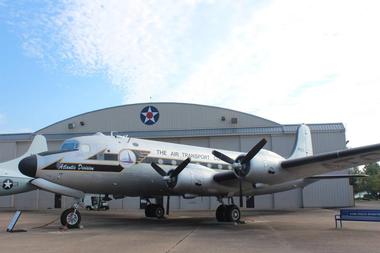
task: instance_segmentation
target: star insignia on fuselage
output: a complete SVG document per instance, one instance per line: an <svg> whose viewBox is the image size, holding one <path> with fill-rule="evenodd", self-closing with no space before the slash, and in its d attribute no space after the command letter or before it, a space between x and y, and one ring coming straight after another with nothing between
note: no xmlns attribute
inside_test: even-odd
<svg viewBox="0 0 380 253"><path fill-rule="evenodd" d="M146 125L152 125L156 123L158 121L159 117L159 111L153 106L146 106L141 112L140 117L141 121Z"/></svg>
<svg viewBox="0 0 380 253"><path fill-rule="evenodd" d="M3 189L8 190L12 188L13 186L13 181L9 179L7 179L3 181L3 186L2 184Z"/></svg>

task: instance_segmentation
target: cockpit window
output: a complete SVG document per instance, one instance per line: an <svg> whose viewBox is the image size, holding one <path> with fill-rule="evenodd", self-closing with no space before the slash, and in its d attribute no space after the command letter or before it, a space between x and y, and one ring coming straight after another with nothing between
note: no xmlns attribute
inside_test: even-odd
<svg viewBox="0 0 380 253"><path fill-rule="evenodd" d="M74 140L68 140L70 141L66 141L62 144L61 149L61 151L71 151L78 150L79 146L79 142Z"/></svg>

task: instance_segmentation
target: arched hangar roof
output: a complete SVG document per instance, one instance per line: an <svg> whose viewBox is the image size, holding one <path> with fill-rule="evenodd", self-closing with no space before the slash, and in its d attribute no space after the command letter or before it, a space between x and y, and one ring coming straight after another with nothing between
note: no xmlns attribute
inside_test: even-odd
<svg viewBox="0 0 380 253"><path fill-rule="evenodd" d="M81 114L58 122L37 131L38 134L84 134L96 132L110 132L112 131L124 133L161 131L167 131L221 129L256 128L278 127L282 125L275 122L250 114L220 107L185 103L144 103L124 105L102 109ZM149 108L154 114L147 115ZM147 116L153 117L147 120Z"/></svg>

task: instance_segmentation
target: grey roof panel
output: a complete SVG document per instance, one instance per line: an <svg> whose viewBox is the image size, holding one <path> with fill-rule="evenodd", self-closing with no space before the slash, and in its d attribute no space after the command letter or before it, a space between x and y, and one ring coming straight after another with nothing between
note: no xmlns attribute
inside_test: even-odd
<svg viewBox="0 0 380 253"><path fill-rule="evenodd" d="M293 134L296 132L298 125L283 125L276 127L261 127L243 128L203 129L181 130L144 131L117 132L117 134L140 138L151 138L184 137L220 136L243 135L270 135ZM335 132L344 132L345 129L342 123L329 123L327 124L308 124L312 132L324 132L328 133ZM23 140L27 141L32 139L35 134L31 133L25 133L21 134L8 134L0 135L0 141L6 142L7 141L21 141ZM62 140L74 137L94 134L94 132L90 132L86 133L65 133L43 134L49 140ZM103 132L106 134L110 134L110 132Z"/></svg>

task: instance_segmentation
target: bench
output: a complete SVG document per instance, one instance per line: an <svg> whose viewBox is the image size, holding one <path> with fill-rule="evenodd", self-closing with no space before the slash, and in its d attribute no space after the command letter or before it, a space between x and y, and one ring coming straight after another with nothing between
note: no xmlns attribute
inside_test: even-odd
<svg viewBox="0 0 380 253"><path fill-rule="evenodd" d="M340 228L342 228L342 221L359 221L376 222L380 222L380 210L372 209L341 209L339 214L335 215L335 224L337 229L338 220L340 224Z"/></svg>

